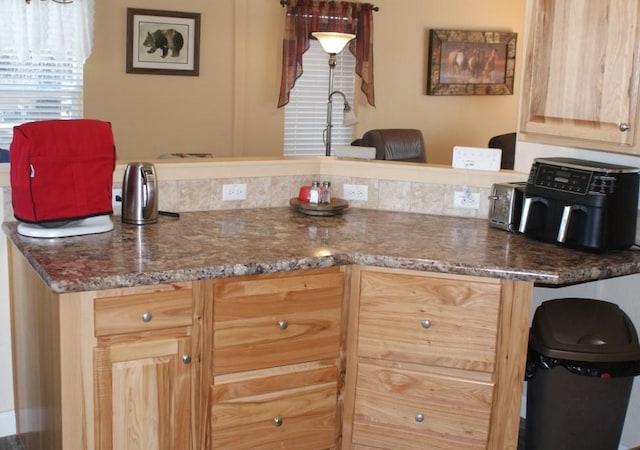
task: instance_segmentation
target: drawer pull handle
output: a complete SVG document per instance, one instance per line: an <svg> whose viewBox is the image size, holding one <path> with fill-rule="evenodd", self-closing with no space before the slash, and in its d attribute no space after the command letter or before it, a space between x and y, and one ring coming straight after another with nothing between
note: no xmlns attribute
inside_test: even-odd
<svg viewBox="0 0 640 450"><path fill-rule="evenodd" d="M621 132L625 132L629 130L630 129L629 124L625 123L621 123L619 126L619 128Z"/></svg>
<svg viewBox="0 0 640 450"><path fill-rule="evenodd" d="M424 415L420 413L419 413L415 415L415 418L416 422L421 423L424 421Z"/></svg>
<svg viewBox="0 0 640 450"><path fill-rule="evenodd" d="M424 329L427 329L431 327L431 323L430 321L425 319L426 320L423 320L421 324Z"/></svg>
<svg viewBox="0 0 640 450"><path fill-rule="evenodd" d="M275 419L274 417L274 423L275 427L279 427L282 426L283 422L283 421L280 417L276 417Z"/></svg>
<svg viewBox="0 0 640 450"><path fill-rule="evenodd" d="M287 321L281 320L278 324L280 329L282 330L286 330L288 328L288 324Z"/></svg>
<svg viewBox="0 0 640 450"><path fill-rule="evenodd" d="M190 364L192 359L191 356L192 355L186 354L182 356L182 360L184 364Z"/></svg>
<svg viewBox="0 0 640 450"><path fill-rule="evenodd" d="M147 322L147 323L151 321L152 320L152 316L151 312L145 312L144 314L143 312L142 318L143 322Z"/></svg>

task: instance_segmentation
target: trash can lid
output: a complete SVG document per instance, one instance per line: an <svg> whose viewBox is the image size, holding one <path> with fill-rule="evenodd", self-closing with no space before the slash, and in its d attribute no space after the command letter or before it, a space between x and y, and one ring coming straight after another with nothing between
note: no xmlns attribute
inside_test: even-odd
<svg viewBox="0 0 640 450"><path fill-rule="evenodd" d="M640 346L635 328L628 316L615 304L606 301L578 298L563 298L543 302L536 310L529 335L529 347L542 355L558 359L589 362L626 362L640 359Z"/></svg>

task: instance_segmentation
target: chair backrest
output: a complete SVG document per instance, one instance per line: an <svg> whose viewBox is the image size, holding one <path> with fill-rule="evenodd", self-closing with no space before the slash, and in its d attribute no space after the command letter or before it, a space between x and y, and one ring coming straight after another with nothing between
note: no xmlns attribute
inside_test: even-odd
<svg viewBox="0 0 640 450"><path fill-rule="evenodd" d="M490 139L488 143L488 148L496 148L502 150L501 163L501 169L513 169L515 161L515 152L517 135L515 132L509 133L495 136Z"/></svg>
<svg viewBox="0 0 640 450"><path fill-rule="evenodd" d="M358 145L376 148L376 159L426 163L427 159L423 136L421 130L411 129L376 129L365 132Z"/></svg>

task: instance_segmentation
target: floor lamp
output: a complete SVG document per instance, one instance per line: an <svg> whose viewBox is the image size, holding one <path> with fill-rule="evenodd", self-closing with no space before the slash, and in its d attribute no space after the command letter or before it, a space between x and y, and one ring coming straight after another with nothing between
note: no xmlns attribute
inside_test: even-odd
<svg viewBox="0 0 640 450"><path fill-rule="evenodd" d="M313 32L312 34L320 43L324 51L329 54L329 83L327 107L327 120L325 132L325 136L326 156L331 156L332 107L332 99L335 94L341 95L344 102L344 113L343 124L346 126L356 123L356 118L345 96L341 91L333 90L334 71L336 64L336 55L342 51L348 42L357 37L353 34L333 32Z"/></svg>

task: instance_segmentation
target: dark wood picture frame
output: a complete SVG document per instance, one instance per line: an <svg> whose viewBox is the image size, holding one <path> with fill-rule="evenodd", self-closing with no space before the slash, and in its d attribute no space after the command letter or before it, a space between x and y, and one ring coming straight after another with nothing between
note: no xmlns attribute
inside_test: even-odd
<svg viewBox="0 0 640 450"><path fill-rule="evenodd" d="M128 8L127 13L126 73L199 76L200 14L196 13Z"/></svg>
<svg viewBox="0 0 640 450"><path fill-rule="evenodd" d="M517 33L500 31L473 31L432 29L429 33L429 41L427 95L513 95Z"/></svg>

